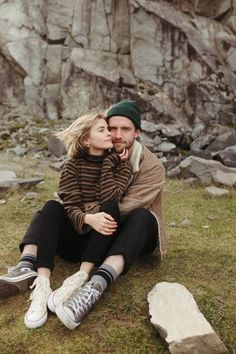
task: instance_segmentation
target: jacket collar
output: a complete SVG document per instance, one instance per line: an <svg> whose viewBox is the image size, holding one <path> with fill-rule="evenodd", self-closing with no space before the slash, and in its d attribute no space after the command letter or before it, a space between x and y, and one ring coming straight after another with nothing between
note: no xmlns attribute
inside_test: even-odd
<svg viewBox="0 0 236 354"><path fill-rule="evenodd" d="M141 143L136 140L135 141L132 150L130 158L130 162L132 166L133 170L133 173L135 173L139 171L140 158L142 153L143 148L142 147Z"/></svg>

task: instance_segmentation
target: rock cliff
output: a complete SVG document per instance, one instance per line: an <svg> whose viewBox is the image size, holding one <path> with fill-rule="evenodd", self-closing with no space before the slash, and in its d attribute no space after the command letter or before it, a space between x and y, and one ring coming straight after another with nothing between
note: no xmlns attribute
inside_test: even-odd
<svg viewBox="0 0 236 354"><path fill-rule="evenodd" d="M236 0L185 0L181 1L109 0L33 0L0 0L0 116L13 109L26 105L33 114L55 119L61 117L74 117L91 107L107 105L122 97L132 97L140 102L147 121L182 122L192 125L200 120L209 124L219 122L224 125L235 125L236 51Z"/></svg>

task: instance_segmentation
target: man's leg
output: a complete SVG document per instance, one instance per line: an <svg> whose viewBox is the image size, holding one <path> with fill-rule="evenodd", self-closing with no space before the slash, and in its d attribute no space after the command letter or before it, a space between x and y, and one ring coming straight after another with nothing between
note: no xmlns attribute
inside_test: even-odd
<svg viewBox="0 0 236 354"><path fill-rule="evenodd" d="M125 274L139 255L143 253L148 253L153 251L157 245L157 241L156 239L158 227L156 219L148 210L141 208L137 208L128 214L111 247L104 262L88 283L85 284L77 293L75 292L69 300L57 308L56 312L61 321L70 329L72 330L80 324L83 318L97 301L99 299L106 288L115 281L120 274Z"/></svg>

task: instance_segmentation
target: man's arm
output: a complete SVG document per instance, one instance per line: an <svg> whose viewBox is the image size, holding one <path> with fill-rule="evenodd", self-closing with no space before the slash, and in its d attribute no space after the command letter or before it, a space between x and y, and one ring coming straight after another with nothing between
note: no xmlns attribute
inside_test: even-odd
<svg viewBox="0 0 236 354"><path fill-rule="evenodd" d="M153 156L149 161L145 161L141 166L141 168L137 175L134 175L134 180L128 188L127 195L126 193L119 204L121 214L126 214L135 208L141 207L148 208L152 203L161 191L163 187L165 180L165 170L160 160L159 160Z"/></svg>

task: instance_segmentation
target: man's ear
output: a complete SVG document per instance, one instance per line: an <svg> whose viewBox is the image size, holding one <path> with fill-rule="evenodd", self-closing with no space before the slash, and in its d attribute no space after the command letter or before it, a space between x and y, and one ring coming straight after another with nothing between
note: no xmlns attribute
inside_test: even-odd
<svg viewBox="0 0 236 354"><path fill-rule="evenodd" d="M138 138L140 136L141 132L141 130L140 129L136 129L135 134L135 138Z"/></svg>

